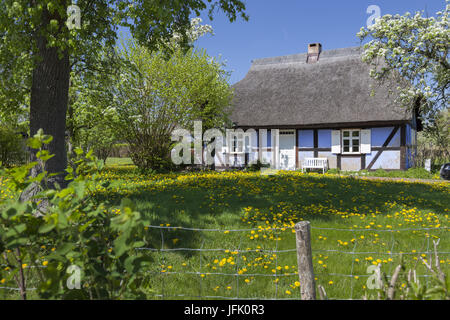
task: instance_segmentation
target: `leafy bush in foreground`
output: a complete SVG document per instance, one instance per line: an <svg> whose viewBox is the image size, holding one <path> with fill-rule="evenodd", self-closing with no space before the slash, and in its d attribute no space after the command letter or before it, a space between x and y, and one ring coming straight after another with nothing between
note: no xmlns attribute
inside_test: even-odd
<svg viewBox="0 0 450 320"><path fill-rule="evenodd" d="M19 287L22 299L27 299L27 290L30 280L26 275L32 271L35 276L33 285L37 288L37 294L39 298L74 299L94 299L143 298L147 289L145 276L139 271L149 261L135 248L145 244L144 228L146 224L139 212L134 211L132 202L124 199L120 208L114 208L106 202L97 204L91 196L97 185L98 171L103 167L103 162L98 160L90 153L84 154L80 148L76 150L77 158L75 162L76 168L68 168L66 179L71 180L67 188L48 189L45 185L49 175L44 171L36 177L30 177L29 172L35 166L45 167L45 162L52 157L43 147L51 141L52 137L44 135L41 131L28 141L28 145L38 149L37 155L38 161L1 172L9 180L9 188L18 192L16 198L0 203L0 242L1 264L5 266L0 269L0 279L3 286ZM34 198L23 202L19 201L19 192L34 183L39 185L40 191ZM37 203L44 199L49 202L44 211L39 213ZM76 271L72 275L67 272Z"/></svg>

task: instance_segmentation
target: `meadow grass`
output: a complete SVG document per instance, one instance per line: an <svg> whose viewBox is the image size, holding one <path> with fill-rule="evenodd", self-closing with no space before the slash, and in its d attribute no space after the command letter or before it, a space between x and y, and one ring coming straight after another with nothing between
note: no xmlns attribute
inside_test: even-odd
<svg viewBox="0 0 450 320"><path fill-rule="evenodd" d="M293 227L299 220L311 221L313 261L316 283L322 285L331 299L361 299L365 293L372 294L366 283L368 277L367 266L380 263L382 271L389 275L399 263L401 252L407 268L416 268L420 276L429 274L420 260L421 255L429 261L434 239L440 239L439 249L442 268L447 275L450 269L449 212L449 184L445 182L426 183L394 181L377 181L311 173L285 172L266 177L258 172L204 172L143 175L138 173L129 161L111 159L107 163L108 167L102 172L102 180L112 182L112 187L107 190L98 185L95 196L100 200L107 200L117 206L127 196L134 202L138 211L151 222L147 231L150 239L145 248L154 262L146 272L150 280L148 299L205 299L217 297L247 299L300 299L300 293ZM192 231L174 227L219 230L215 231ZM3 190L0 182L0 200L8 196L8 191ZM13 293L2 293L3 298L19 298ZM430 278L424 276L420 281L431 282ZM182 250L183 248L202 249L202 251ZM433 228L430 230L409 230L407 229ZM158 251L162 248L170 251Z"/></svg>
<svg viewBox="0 0 450 320"><path fill-rule="evenodd" d="M141 213L150 220L151 225L165 227L147 229L152 239L149 248L170 250L162 252L149 252L154 259L149 297L171 299L213 297L237 298L298 299L300 294L293 227L299 220L311 221L313 261L317 284L323 285L331 298L343 299L352 298L360 299L368 289L365 284L368 278L367 267L372 264L381 264L381 270L389 276L400 261L400 252L408 268L416 267L419 275L428 274L419 257L430 260L434 240L440 238L439 250L442 267L447 274L450 267L448 228L449 198L449 185L445 182L430 183L379 181L294 172L283 172L277 175L267 176L249 172L208 172L152 175L147 177L135 173L130 166L115 166L104 172L104 179L116 183L115 191L104 194L99 188L98 195L119 202L124 196L132 199ZM172 227L216 229L221 231L189 231ZM181 248L206 249L206 251L174 251ZM431 230L404 230L404 229L434 228ZM246 231L232 231L241 229L257 229ZM426 276L420 281L431 281ZM208 251L212 249L224 249L220 251Z"/></svg>
<svg viewBox="0 0 450 320"><path fill-rule="evenodd" d="M105 165L110 166L120 166L129 165L133 165L133 160L132 162L131 158L118 158L110 157L106 159L105 164Z"/></svg>

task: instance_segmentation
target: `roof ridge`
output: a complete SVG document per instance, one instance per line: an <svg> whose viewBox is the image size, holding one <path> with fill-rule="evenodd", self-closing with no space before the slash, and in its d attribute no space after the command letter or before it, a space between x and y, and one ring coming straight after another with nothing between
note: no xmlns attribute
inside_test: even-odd
<svg viewBox="0 0 450 320"><path fill-rule="evenodd" d="M301 62L306 63L307 53L296 53L298 54L293 54L281 56L264 58L260 58L252 60L252 66L259 65L283 64L286 63L297 63ZM319 61L328 59L332 58L347 57L359 55L361 54L361 46L356 46L352 47L340 48L335 49L325 50L321 52Z"/></svg>

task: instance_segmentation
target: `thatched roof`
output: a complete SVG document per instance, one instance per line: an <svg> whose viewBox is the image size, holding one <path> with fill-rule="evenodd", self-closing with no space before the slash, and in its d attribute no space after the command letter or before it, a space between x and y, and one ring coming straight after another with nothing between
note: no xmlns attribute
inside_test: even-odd
<svg viewBox="0 0 450 320"><path fill-rule="evenodd" d="M411 120L410 113L404 108L394 104L395 97L389 89L394 90L398 85L377 85L369 75L370 66L360 60L360 47L347 48L323 51L318 62L310 64L306 63L307 53L254 60L248 73L244 79L234 85L235 93L233 101L233 111L231 119L237 126L248 127L318 125L322 124ZM375 95L371 96L371 89L375 89Z"/></svg>

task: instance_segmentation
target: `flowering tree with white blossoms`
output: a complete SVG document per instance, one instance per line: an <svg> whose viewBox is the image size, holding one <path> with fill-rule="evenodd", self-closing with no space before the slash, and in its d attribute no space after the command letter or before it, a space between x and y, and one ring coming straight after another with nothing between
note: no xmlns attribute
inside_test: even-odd
<svg viewBox="0 0 450 320"><path fill-rule="evenodd" d="M188 42L189 45L193 45L194 41L195 42L201 37L207 34L209 34L214 35L212 25L202 24L202 20L200 17L196 17L191 19L191 25L189 29L187 30L186 34ZM182 38L182 37L179 33L175 33L173 37L175 41Z"/></svg>
<svg viewBox="0 0 450 320"><path fill-rule="evenodd" d="M362 60L372 65L371 76L380 81L395 77L406 80L409 85L401 85L397 88L400 93L399 102L405 106L413 106L415 101L420 97L420 112L426 127L433 126L436 114L443 109L448 108L449 87L450 79L449 48L450 38L448 17L450 8L449 0L446 0L446 6L444 10L436 13L436 17L424 17L422 12L418 12L414 15L407 13L402 16L398 15L393 16L389 14L377 19L373 25L363 29L356 35L362 40L371 39L364 46ZM398 83L405 83L403 80Z"/></svg>

